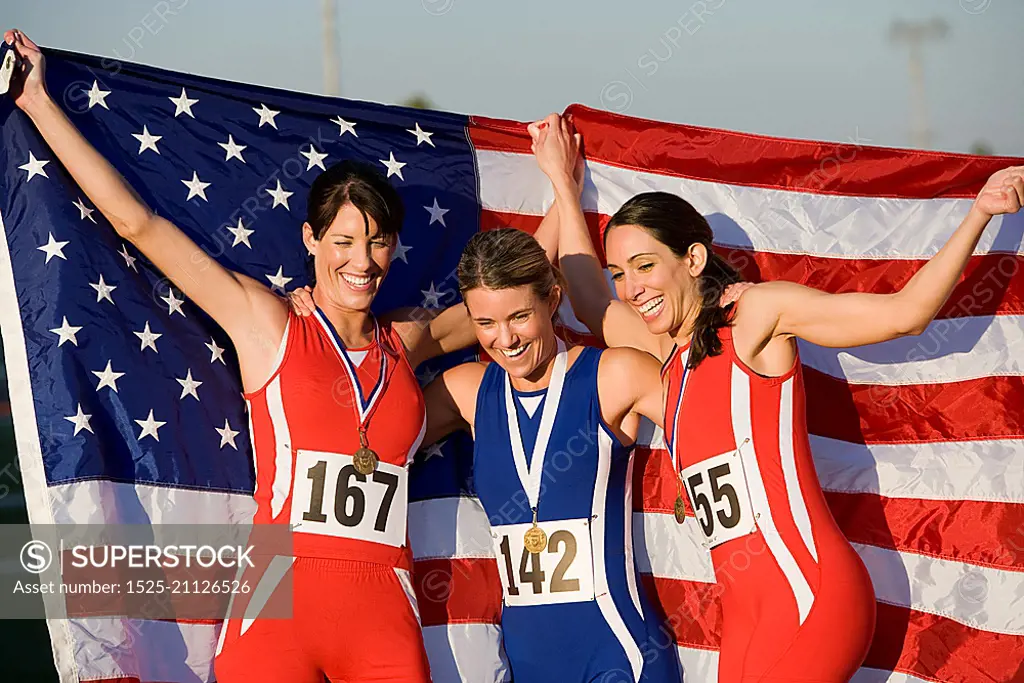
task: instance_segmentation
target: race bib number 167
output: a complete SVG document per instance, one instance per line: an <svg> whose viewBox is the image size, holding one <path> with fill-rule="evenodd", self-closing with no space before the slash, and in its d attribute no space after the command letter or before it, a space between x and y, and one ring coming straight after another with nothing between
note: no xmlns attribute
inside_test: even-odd
<svg viewBox="0 0 1024 683"><path fill-rule="evenodd" d="M376 471L369 475L359 474L353 464L353 456L344 454L299 450L296 457L291 514L290 521L295 531L300 532L370 541L397 547L405 546L408 491L408 474L406 468L380 462Z"/></svg>

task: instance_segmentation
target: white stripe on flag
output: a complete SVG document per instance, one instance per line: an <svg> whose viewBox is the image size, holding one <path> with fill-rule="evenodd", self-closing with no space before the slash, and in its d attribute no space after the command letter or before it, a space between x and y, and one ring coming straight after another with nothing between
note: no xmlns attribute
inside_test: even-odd
<svg viewBox="0 0 1024 683"><path fill-rule="evenodd" d="M921 335L863 347L847 349L824 348L803 341L799 341L800 357L804 364L831 376L842 379L851 384L879 384L886 385L929 384L962 381L997 376L1024 376L1024 356L1013 351L1024 347L1024 316L1001 315L934 320Z"/></svg>
<svg viewBox="0 0 1024 683"><path fill-rule="evenodd" d="M424 641L430 663L432 683L500 683L511 680L511 675L501 642L501 632L499 626L488 624L450 624L423 628Z"/></svg>
<svg viewBox="0 0 1024 683"><path fill-rule="evenodd" d="M832 491L879 494L887 497L929 500L972 500L1023 504L1024 500L1024 460L1020 457L1024 447L1023 440L991 440L985 441L863 445L812 435L810 439L816 470L824 488Z"/></svg>
<svg viewBox="0 0 1024 683"><path fill-rule="evenodd" d="M76 680L85 681L136 677L142 681L164 681L168 683L205 683L214 680L213 662L220 624L188 623L111 618L69 619L75 643L74 657L78 670Z"/></svg>
<svg viewBox="0 0 1024 683"><path fill-rule="evenodd" d="M494 558L494 552L488 519L478 499L471 497L433 499L413 502L409 506L409 535L414 559L449 558Z"/></svg>
<svg viewBox="0 0 1024 683"><path fill-rule="evenodd" d="M894 672L872 668L862 667L855 674L850 683L931 683L933 682L903 673Z"/></svg>
<svg viewBox="0 0 1024 683"><path fill-rule="evenodd" d="M135 484L98 480L89 480L51 486L49 490L53 503L56 524L250 524L255 512L255 500L247 494L196 490L144 484Z"/></svg>
<svg viewBox="0 0 1024 683"><path fill-rule="evenodd" d="M715 243L767 252L801 254L835 258L906 259L931 258L969 212L973 199L901 199L818 194L694 180L617 167L588 160L588 182L582 198L584 210L610 215L637 192L666 191L682 196L712 223L716 236ZM477 150L482 205L487 210L543 216L553 200L551 185L530 154ZM1022 253L1018 218L1010 218L1006 230L1001 230L1004 217L996 217L981 238L975 254L995 252Z"/></svg>

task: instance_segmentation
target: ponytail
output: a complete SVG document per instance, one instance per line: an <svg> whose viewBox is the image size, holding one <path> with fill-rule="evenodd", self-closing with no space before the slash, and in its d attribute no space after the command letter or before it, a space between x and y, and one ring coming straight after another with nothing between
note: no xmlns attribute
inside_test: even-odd
<svg viewBox="0 0 1024 683"><path fill-rule="evenodd" d="M708 259L704 269L697 279L697 285L701 300L701 307L693 326L690 351L687 362L687 367L694 368L707 357L720 355L722 351L722 344L717 330L730 324L731 306L723 308L719 304L722 295L727 286L740 281L739 273L724 259L713 251L710 245L705 245L708 255Z"/></svg>

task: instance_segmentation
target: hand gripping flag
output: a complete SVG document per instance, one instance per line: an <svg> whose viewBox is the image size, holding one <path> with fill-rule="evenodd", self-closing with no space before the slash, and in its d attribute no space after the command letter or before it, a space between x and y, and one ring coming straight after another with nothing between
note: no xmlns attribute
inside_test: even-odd
<svg viewBox="0 0 1024 683"><path fill-rule="evenodd" d="M1024 279L1021 250L1024 217L995 219L940 317L921 336L848 351L802 345L814 455L831 510L871 572L879 605L875 640L858 681L1024 681ZM180 524L247 522L253 513L251 447L235 358L225 334L115 232L70 179L28 120L6 97L0 99L0 313L19 457L31 522ZM213 259L286 292L309 281L300 232L309 184L325 166L349 157L377 165L398 189L406 205L406 223L376 310L458 303L454 266L471 234L504 224L533 231L553 198L522 124L273 90L48 50L48 88L87 137L155 210L181 226ZM583 201L593 232L633 193L659 189L681 194L710 219L719 249L752 281L783 278L830 291L890 291L902 285L955 229L989 174L1021 160L879 149L855 139L846 144L785 140L641 120L575 106L568 108L586 141L588 179ZM409 515L420 608L434 680L477 682L507 678L500 645L501 592L484 514L473 493L469 437L459 435L424 450L414 466ZM661 435L650 429L635 453L634 534L638 566L664 612L664 647L679 654L688 681L715 681L721 618L710 560L690 524L676 525L671 516L675 490ZM99 618L49 622L54 659L62 681L209 681L220 623ZM424 382L456 358L419 368ZM567 333L581 331L567 310Z"/></svg>

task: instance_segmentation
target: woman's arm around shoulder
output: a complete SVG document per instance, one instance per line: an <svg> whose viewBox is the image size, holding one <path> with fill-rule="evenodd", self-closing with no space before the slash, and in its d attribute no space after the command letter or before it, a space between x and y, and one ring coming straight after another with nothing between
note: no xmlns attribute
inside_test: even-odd
<svg viewBox="0 0 1024 683"><path fill-rule="evenodd" d="M473 429L478 391L488 364L481 362L467 362L453 367L431 382L424 390L427 415L427 427L423 442L425 446L436 442L454 431Z"/></svg>
<svg viewBox="0 0 1024 683"><path fill-rule="evenodd" d="M603 418L607 424L617 429L631 413L647 418L660 427L663 423L663 395L661 377L661 363L650 354L631 347L617 347L603 350L598 371L598 390Z"/></svg>

